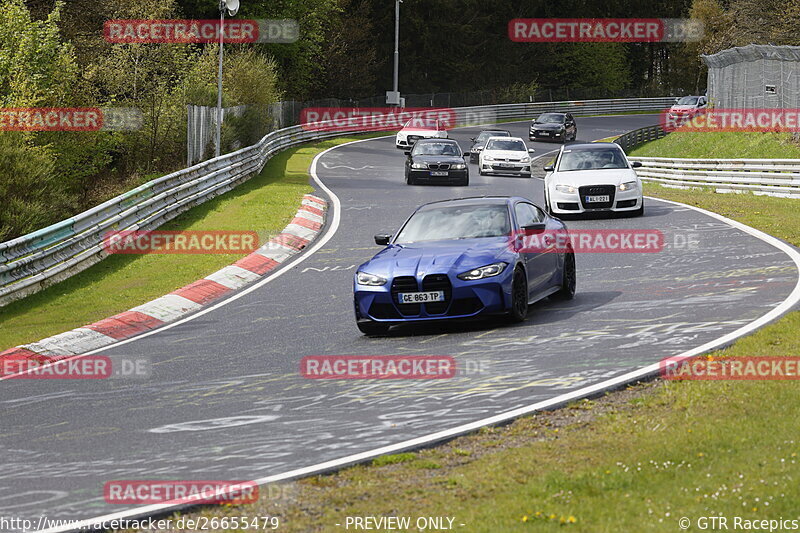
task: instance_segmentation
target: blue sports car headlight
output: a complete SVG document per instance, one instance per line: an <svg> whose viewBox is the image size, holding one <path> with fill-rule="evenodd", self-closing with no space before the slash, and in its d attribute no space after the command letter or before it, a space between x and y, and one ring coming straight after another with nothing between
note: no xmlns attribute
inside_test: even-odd
<svg viewBox="0 0 800 533"><path fill-rule="evenodd" d="M363 272L357 272L357 283L361 285L374 286L381 286L387 283L387 279L379 276Z"/></svg>
<svg viewBox="0 0 800 533"><path fill-rule="evenodd" d="M508 264L504 262L497 263L484 266L462 273L457 276L459 279L467 281L478 280L499 275L505 269Z"/></svg>

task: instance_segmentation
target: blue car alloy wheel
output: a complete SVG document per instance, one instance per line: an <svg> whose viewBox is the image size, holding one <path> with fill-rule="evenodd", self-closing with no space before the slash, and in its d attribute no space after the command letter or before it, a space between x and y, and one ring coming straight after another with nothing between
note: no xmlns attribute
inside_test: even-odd
<svg viewBox="0 0 800 533"><path fill-rule="evenodd" d="M391 326L400 324L504 315L512 322L520 322L526 319L529 304L550 295L571 297L575 287L574 255L556 253L551 250L529 250L519 246L518 236L538 232L567 232L564 224L524 198L499 196L449 200L425 204L414 212L395 235L376 235L376 243L386 247L369 261L359 266L354 277L354 303L357 326L365 335L385 334Z"/></svg>

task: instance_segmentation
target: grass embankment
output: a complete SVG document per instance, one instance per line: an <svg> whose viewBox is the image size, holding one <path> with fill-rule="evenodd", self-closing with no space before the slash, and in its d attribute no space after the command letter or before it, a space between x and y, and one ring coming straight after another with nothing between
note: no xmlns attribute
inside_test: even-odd
<svg viewBox="0 0 800 533"><path fill-rule="evenodd" d="M793 141L790 133L732 132L718 132L696 133L674 132L656 141L650 142L634 149L629 155L641 157L711 158L741 158L800 159L800 144Z"/></svg>
<svg viewBox="0 0 800 533"><path fill-rule="evenodd" d="M610 532L680 531L679 519L689 517L692 531L699 531L698 518L714 515L727 517L732 530L734 516L747 520L798 519L800 496L800 437L796 423L800 384L793 381L744 381L674 382L654 381L555 411L521 419L502 428L490 428L428 450L379 458L371 464L349 468L332 475L311 477L292 484L281 493L292 496L241 507L201 509L192 516L281 516L281 532L343 531L346 516L442 516L455 517L455 531L476 532L553 531ZM682 201L721 213L800 245L800 225L796 200L668 189L648 185L647 194ZM784 356L800 354L800 313L794 312L714 356Z"/></svg>
<svg viewBox="0 0 800 533"><path fill-rule="evenodd" d="M234 262L244 255L177 254L173 255L112 255L83 272L33 295L0 308L0 350L40 339L111 316L168 293ZM159 228L165 230L248 230L258 232L262 243L270 236L281 231L296 212L302 195L311 192L308 169L314 156L326 148L352 140L351 136L313 145L306 145L283 152L269 160L261 173L236 189L190 210Z"/></svg>

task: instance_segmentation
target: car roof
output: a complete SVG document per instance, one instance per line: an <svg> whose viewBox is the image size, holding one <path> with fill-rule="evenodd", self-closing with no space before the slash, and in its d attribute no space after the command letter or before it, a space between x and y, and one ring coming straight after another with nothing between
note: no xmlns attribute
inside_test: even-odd
<svg viewBox="0 0 800 533"><path fill-rule="evenodd" d="M565 145L562 148L563 151L568 150L576 150L583 151L605 149L612 147L619 149L622 147L616 143L612 142L596 142L594 143L573 143Z"/></svg>
<svg viewBox="0 0 800 533"><path fill-rule="evenodd" d="M549 114L555 115L559 115L566 116L567 113L565 112L542 112L544 113L540 113L539 116Z"/></svg>
<svg viewBox="0 0 800 533"><path fill-rule="evenodd" d="M508 130L496 129L488 129L486 130L481 130L480 134L481 133L494 133L499 132L506 133L510 135L510 133Z"/></svg>
<svg viewBox="0 0 800 533"><path fill-rule="evenodd" d="M451 199L436 201L424 204L417 209L424 210L428 208L438 207L450 205L456 206L461 205L506 205L513 202L519 201L523 201L532 203L532 201L522 197L514 196L483 196L467 197Z"/></svg>
<svg viewBox="0 0 800 533"><path fill-rule="evenodd" d="M438 143L444 142L454 144L459 144L455 140L447 138L426 138L417 140L415 144Z"/></svg>
<svg viewBox="0 0 800 533"><path fill-rule="evenodd" d="M494 137L489 137L486 142L496 139L504 140L506 141L511 140L515 140L524 141L521 137L517 137L509 136L510 137L502 136L492 136Z"/></svg>

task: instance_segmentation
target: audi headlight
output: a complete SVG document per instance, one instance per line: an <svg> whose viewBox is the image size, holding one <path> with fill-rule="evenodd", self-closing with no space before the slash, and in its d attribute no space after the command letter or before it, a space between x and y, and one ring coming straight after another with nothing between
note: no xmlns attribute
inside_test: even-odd
<svg viewBox="0 0 800 533"><path fill-rule="evenodd" d="M555 187L557 191L564 193L573 194L578 192L577 188L571 185L559 184L558 183Z"/></svg>
<svg viewBox="0 0 800 533"><path fill-rule="evenodd" d="M426 169L428 164L415 162L411 164L411 168L416 169Z"/></svg>
<svg viewBox="0 0 800 533"><path fill-rule="evenodd" d="M619 185L619 191L625 191L634 190L637 188L637 184L634 180L630 182L626 182Z"/></svg>
<svg viewBox="0 0 800 533"><path fill-rule="evenodd" d="M462 163L456 163L451 166L452 170L453 169L461 170L466 168L466 165Z"/></svg>
<svg viewBox="0 0 800 533"><path fill-rule="evenodd" d="M357 282L359 285L374 286L381 286L387 283L387 279L379 276L363 272L357 272Z"/></svg>
<svg viewBox="0 0 800 533"><path fill-rule="evenodd" d="M459 279L469 281L474 280L478 280L499 275L506 267L508 263L502 262L497 263L484 266L462 273L457 276Z"/></svg>

